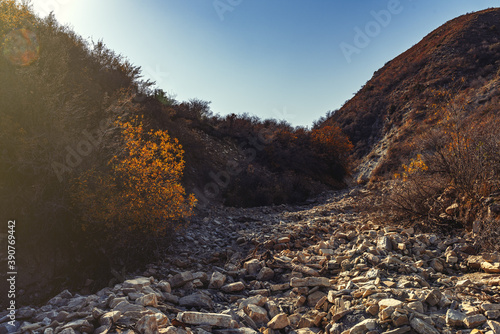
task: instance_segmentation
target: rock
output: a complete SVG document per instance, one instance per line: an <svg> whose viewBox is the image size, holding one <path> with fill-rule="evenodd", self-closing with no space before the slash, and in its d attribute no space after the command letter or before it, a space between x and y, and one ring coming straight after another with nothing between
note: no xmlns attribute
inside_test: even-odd
<svg viewBox="0 0 500 334"><path fill-rule="evenodd" d="M396 299L390 298L387 299L383 299L378 302L378 305L381 311L382 310L388 307L392 307L396 308L402 305L404 303Z"/></svg>
<svg viewBox="0 0 500 334"><path fill-rule="evenodd" d="M439 331L435 328L427 323L423 320L419 318L415 317L410 322L411 328L420 334L439 334Z"/></svg>
<svg viewBox="0 0 500 334"><path fill-rule="evenodd" d="M500 273L500 262L498 262L492 263L485 261L481 263L481 269L485 271L487 273Z"/></svg>
<svg viewBox="0 0 500 334"><path fill-rule="evenodd" d="M74 330L78 330L79 332L92 333L94 329L94 326L90 324L88 320L84 319L79 319L66 324L61 327L62 330L68 329L70 328Z"/></svg>
<svg viewBox="0 0 500 334"><path fill-rule="evenodd" d="M119 311L112 311L104 314L99 318L99 324L102 325L106 326L110 326L114 323L117 322L121 315L121 312Z"/></svg>
<svg viewBox="0 0 500 334"><path fill-rule="evenodd" d="M162 281L158 283L157 286L160 290L167 293L171 293L171 286L169 282L165 281Z"/></svg>
<svg viewBox="0 0 500 334"><path fill-rule="evenodd" d="M150 286L153 281L153 277L138 277L133 279L127 280L122 283L122 288L126 289L127 288L132 288L139 291L140 290L144 287L146 286Z"/></svg>
<svg viewBox="0 0 500 334"><path fill-rule="evenodd" d="M379 312L379 308L378 304L372 304L367 307L365 311L370 314L374 316L378 314Z"/></svg>
<svg viewBox="0 0 500 334"><path fill-rule="evenodd" d="M265 267L263 267L259 272L257 275L257 280L262 281L267 281L271 280L274 276L274 272L271 268Z"/></svg>
<svg viewBox="0 0 500 334"><path fill-rule="evenodd" d="M136 300L135 303L142 306L150 306L157 307L158 305L157 297L156 294L152 293L150 294L148 294L141 297Z"/></svg>
<svg viewBox="0 0 500 334"><path fill-rule="evenodd" d="M327 296L326 294L320 291L317 291L313 293L308 295L307 298L308 305L311 307L315 307L318 302L323 298Z"/></svg>
<svg viewBox="0 0 500 334"><path fill-rule="evenodd" d="M142 334L154 334L158 333L158 328L157 319L155 315L145 315L136 323L135 327L138 332Z"/></svg>
<svg viewBox="0 0 500 334"><path fill-rule="evenodd" d="M232 317L230 315L222 314L211 313L191 312L179 312L177 315L177 320L190 325L206 325L219 327L224 328L231 328L232 321Z"/></svg>
<svg viewBox="0 0 500 334"><path fill-rule="evenodd" d="M172 288L178 288L191 281L195 279L194 278L192 272L188 271L187 272L183 272L179 274L174 275L170 280L169 282Z"/></svg>
<svg viewBox="0 0 500 334"><path fill-rule="evenodd" d="M268 323L269 321L268 314L267 316L267 311L263 308L259 306L252 304L250 304L246 306L244 310L247 315L258 325L263 325Z"/></svg>
<svg viewBox="0 0 500 334"><path fill-rule="evenodd" d="M441 291L437 289L433 289L426 295L425 300L429 305L434 306L438 304L442 297L442 295Z"/></svg>
<svg viewBox="0 0 500 334"><path fill-rule="evenodd" d="M223 274L219 272L215 271L216 272L213 272L211 276L210 281L208 288L213 289L218 289L222 287L226 281L227 277Z"/></svg>
<svg viewBox="0 0 500 334"><path fill-rule="evenodd" d="M201 308L212 309L213 307L213 302L211 298L206 295L202 293L196 293L180 298L179 301L179 306L196 307Z"/></svg>
<svg viewBox="0 0 500 334"><path fill-rule="evenodd" d="M465 316L464 314L456 310L448 309L446 315L446 324L451 327L459 327L464 326L464 322Z"/></svg>
<svg viewBox="0 0 500 334"><path fill-rule="evenodd" d="M456 214L458 212L459 206L457 203L455 203L449 206L445 209L446 214L452 216Z"/></svg>
<svg viewBox="0 0 500 334"><path fill-rule="evenodd" d="M411 327L409 326L405 326L391 330L383 332L383 334L403 334L408 332L411 331Z"/></svg>
<svg viewBox="0 0 500 334"><path fill-rule="evenodd" d="M472 281L468 279L464 279L466 280L461 280L457 281L457 284L456 282L455 287L462 288L467 287L473 285Z"/></svg>
<svg viewBox="0 0 500 334"><path fill-rule="evenodd" d="M407 315L399 312L397 311L395 311L391 316L392 322L394 326L398 327L409 324L409 320Z"/></svg>
<svg viewBox="0 0 500 334"><path fill-rule="evenodd" d="M474 315L466 316L463 321L464 324L467 328L472 329L470 328L475 328L485 323L487 320L485 316L481 314L478 314Z"/></svg>
<svg viewBox="0 0 500 334"><path fill-rule="evenodd" d="M490 327L493 332L493 334L500 334L500 323L496 321L488 320L487 323L489 327Z"/></svg>
<svg viewBox="0 0 500 334"><path fill-rule="evenodd" d="M484 311L500 310L500 304L485 303L480 305L481 309Z"/></svg>
<svg viewBox="0 0 500 334"><path fill-rule="evenodd" d="M244 263L244 269L246 269L249 275L254 276L256 276L262 267L261 263L257 259L253 259Z"/></svg>
<svg viewBox="0 0 500 334"><path fill-rule="evenodd" d="M413 302L411 302L407 305L410 309L415 311L419 313L424 313L424 307L422 303L423 302L417 301Z"/></svg>
<svg viewBox="0 0 500 334"><path fill-rule="evenodd" d="M492 310L490 311L485 311L485 316L489 319L496 319L500 318L500 310Z"/></svg>
<svg viewBox="0 0 500 334"><path fill-rule="evenodd" d="M377 323L375 319L366 319L352 327L350 330L350 334L364 334L376 328Z"/></svg>
<svg viewBox="0 0 500 334"><path fill-rule="evenodd" d="M385 251L391 251L392 249L392 245L391 241L388 237L384 236L380 237L379 237L377 241L377 249Z"/></svg>
<svg viewBox="0 0 500 334"><path fill-rule="evenodd" d="M274 330L282 329L290 325L290 323L287 314L283 313L280 313L272 318L268 323L267 326L268 327Z"/></svg>
<svg viewBox="0 0 500 334"><path fill-rule="evenodd" d="M295 287L317 287L315 286L324 287L330 287L331 285L330 281L328 278L324 277L313 277L301 278L293 277L290 282L290 286Z"/></svg>
<svg viewBox="0 0 500 334"><path fill-rule="evenodd" d="M436 258L431 261L431 266L435 271L439 272L443 272L445 267L443 261L440 259L439 259Z"/></svg>
<svg viewBox="0 0 500 334"><path fill-rule="evenodd" d="M221 288L222 291L228 293L239 292L245 290L245 286L242 282L238 281L239 282L232 283L225 285Z"/></svg>
<svg viewBox="0 0 500 334"><path fill-rule="evenodd" d="M146 308L140 305L132 304L126 301L121 301L114 309L113 307L113 311L119 311L123 316L137 319L141 318L144 314L150 311L146 309Z"/></svg>
<svg viewBox="0 0 500 334"><path fill-rule="evenodd" d="M268 299L267 297L260 295L256 295L239 301L239 305L237 306L241 309L243 309L247 306L251 304L253 304L261 307L265 305L267 303Z"/></svg>
<svg viewBox="0 0 500 334"><path fill-rule="evenodd" d="M379 313L379 317L381 321L386 321L384 320L390 319L395 310L395 307L393 306L389 306L381 309L380 309Z"/></svg>

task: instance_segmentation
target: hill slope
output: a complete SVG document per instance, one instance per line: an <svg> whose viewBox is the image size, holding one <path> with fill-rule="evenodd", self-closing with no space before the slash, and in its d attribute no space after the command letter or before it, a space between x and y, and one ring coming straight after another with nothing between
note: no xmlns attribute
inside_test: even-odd
<svg viewBox="0 0 500 334"><path fill-rule="evenodd" d="M414 148L414 134L424 132L439 119L432 117L440 107L449 102L436 97L436 91L447 91L454 97L460 96L469 102L471 112L478 115L484 112L497 112L498 91L498 67L500 59L500 9L495 8L461 16L448 22L432 32L417 44L388 63L374 74L361 90L338 111L323 123L337 122L354 144L353 160L359 174L359 181L365 181L374 176L380 176L394 171L403 163L408 161Z"/></svg>

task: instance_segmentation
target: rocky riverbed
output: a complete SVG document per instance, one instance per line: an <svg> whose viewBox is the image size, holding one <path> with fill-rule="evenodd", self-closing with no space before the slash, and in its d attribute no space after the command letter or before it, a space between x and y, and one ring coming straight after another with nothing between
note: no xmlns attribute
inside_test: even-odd
<svg viewBox="0 0 500 334"><path fill-rule="evenodd" d="M24 307L18 310L12 323L7 311L0 314L0 333L97 333L308 333L362 334L389 333L500 333L500 256L496 254L480 254L472 232L458 232L450 236L423 232L411 227L381 224L375 213L362 213L358 208L360 203L377 195L364 187L328 194L307 205L239 209L218 207L192 222L182 235L176 237L169 253L162 262L147 265L145 271L126 274L119 282L90 295L64 290L41 307Z"/></svg>

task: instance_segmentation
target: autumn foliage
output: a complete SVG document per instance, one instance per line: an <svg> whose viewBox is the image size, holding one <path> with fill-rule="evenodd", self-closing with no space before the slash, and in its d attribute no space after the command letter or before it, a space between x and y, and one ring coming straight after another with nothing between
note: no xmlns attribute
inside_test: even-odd
<svg viewBox="0 0 500 334"><path fill-rule="evenodd" d="M436 226L442 225L448 226L451 221L469 228L475 220L489 219L484 201L500 191L500 159L498 155L500 147L500 122L494 113L480 117L471 112L471 103L462 95L455 95L448 91L440 91L435 94L443 103L433 105L436 122L432 129L421 135L416 157L402 166L403 172L395 174L396 184L390 200L396 210L408 217L423 217ZM452 203L458 205L457 210L445 212Z"/></svg>
<svg viewBox="0 0 500 334"><path fill-rule="evenodd" d="M165 130L146 130L142 122L136 117L131 122L117 121L116 126L120 129L123 145L123 150L119 155L115 155L108 163L109 169L105 172L100 172L93 169L82 174L76 182L74 194L74 203L79 207L83 220L83 229L104 232L109 239L129 239L131 235L150 235L156 237L163 236L167 230L179 227L183 219L192 215L196 201L193 195L187 195L181 182L184 167L183 150L177 139L172 139Z"/></svg>

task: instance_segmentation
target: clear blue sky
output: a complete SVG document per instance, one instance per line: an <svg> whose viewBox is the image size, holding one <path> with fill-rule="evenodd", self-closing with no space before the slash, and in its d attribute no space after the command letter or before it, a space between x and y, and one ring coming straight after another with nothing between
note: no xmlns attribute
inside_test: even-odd
<svg viewBox="0 0 500 334"><path fill-rule="evenodd" d="M452 18L466 13L500 5L500 0L267 0L32 0L35 10L43 16L52 10L60 23L69 25L82 37L96 41L102 39L107 46L142 68L145 76L157 82L157 86L175 95L177 100L196 98L211 101L211 109L218 114L247 113L264 118L284 119L295 125L309 125L328 111L339 108L384 64L415 44L431 31ZM360 37L360 30L365 36Z"/></svg>

